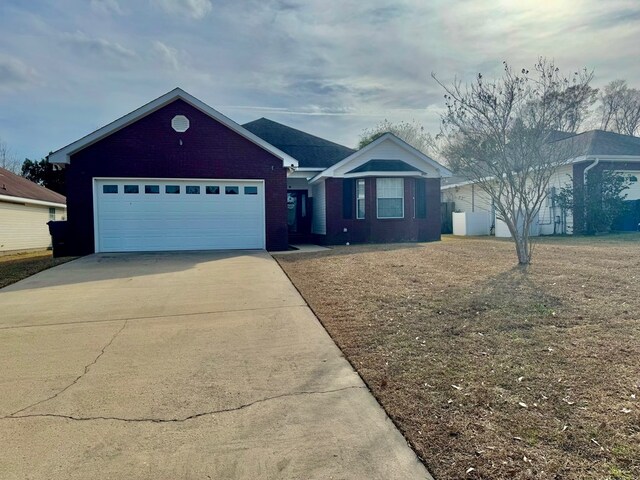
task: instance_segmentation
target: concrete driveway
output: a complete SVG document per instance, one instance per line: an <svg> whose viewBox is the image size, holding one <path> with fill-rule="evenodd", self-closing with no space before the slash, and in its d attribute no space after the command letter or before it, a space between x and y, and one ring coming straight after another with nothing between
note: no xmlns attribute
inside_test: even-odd
<svg viewBox="0 0 640 480"><path fill-rule="evenodd" d="M274 260L265 252L179 253L94 255L65 264L0 290L0 476L4 479L139 479L418 479L431 478Z"/></svg>

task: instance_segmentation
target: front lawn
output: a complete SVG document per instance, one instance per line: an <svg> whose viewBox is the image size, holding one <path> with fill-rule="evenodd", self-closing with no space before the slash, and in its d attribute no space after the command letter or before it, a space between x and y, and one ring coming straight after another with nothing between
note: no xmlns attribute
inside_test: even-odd
<svg viewBox="0 0 640 480"><path fill-rule="evenodd" d="M77 257L71 257L53 258L51 251L44 250L31 252L0 255L0 288L4 287L35 274L41 271L72 260Z"/></svg>
<svg viewBox="0 0 640 480"><path fill-rule="evenodd" d="M528 274L517 268L512 243L488 238L444 238L442 242L414 245L341 246L327 252L283 256L276 258L348 358L437 479L640 479L640 234L590 238L547 238L538 243Z"/></svg>

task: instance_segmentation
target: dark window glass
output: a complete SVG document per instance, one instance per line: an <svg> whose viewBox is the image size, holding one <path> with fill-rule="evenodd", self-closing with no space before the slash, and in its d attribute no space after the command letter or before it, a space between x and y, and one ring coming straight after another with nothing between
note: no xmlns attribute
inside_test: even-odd
<svg viewBox="0 0 640 480"><path fill-rule="evenodd" d="M225 186L225 194L228 195L235 195L239 194L239 187L237 186Z"/></svg>
<svg viewBox="0 0 640 480"><path fill-rule="evenodd" d="M157 185L145 185L145 194L159 194L159 186Z"/></svg>
<svg viewBox="0 0 640 480"><path fill-rule="evenodd" d="M176 185L169 185L165 186L165 193L168 194L179 194L180 192L180 186Z"/></svg>
<svg viewBox="0 0 640 480"><path fill-rule="evenodd" d="M245 186L244 189L244 194L247 195L257 195L258 191L258 188L255 186Z"/></svg>
<svg viewBox="0 0 640 480"><path fill-rule="evenodd" d="M51 207L49 209L49 220L51 221L55 221L55 219L56 209Z"/></svg>
<svg viewBox="0 0 640 480"><path fill-rule="evenodd" d="M118 186L116 185L103 185L103 193L106 194L117 194L118 192Z"/></svg>
<svg viewBox="0 0 640 480"><path fill-rule="evenodd" d="M205 189L206 194L214 194L216 195L220 193L220 187L218 186L206 186Z"/></svg>
<svg viewBox="0 0 640 480"><path fill-rule="evenodd" d="M138 194L139 192L139 186L137 185L125 185L124 188L124 193L127 194Z"/></svg>
<svg viewBox="0 0 640 480"><path fill-rule="evenodd" d="M186 194L200 194L200 186L186 186Z"/></svg>

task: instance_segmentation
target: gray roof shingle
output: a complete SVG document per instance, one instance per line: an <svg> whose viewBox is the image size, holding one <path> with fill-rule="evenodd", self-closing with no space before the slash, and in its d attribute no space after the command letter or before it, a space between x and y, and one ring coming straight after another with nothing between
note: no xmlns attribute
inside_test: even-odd
<svg viewBox="0 0 640 480"><path fill-rule="evenodd" d="M265 118L261 118L243 125L244 128L299 161L299 167L306 168L328 168L355 152L355 150L293 128Z"/></svg>
<svg viewBox="0 0 640 480"><path fill-rule="evenodd" d="M562 140L572 141L576 141L576 148L580 155L593 156L601 155L624 156L640 156L640 138L601 130L590 130Z"/></svg>

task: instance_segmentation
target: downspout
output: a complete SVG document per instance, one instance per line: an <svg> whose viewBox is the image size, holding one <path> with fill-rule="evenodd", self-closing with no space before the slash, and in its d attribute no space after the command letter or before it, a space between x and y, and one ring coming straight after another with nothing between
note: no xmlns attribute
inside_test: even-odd
<svg viewBox="0 0 640 480"><path fill-rule="evenodd" d="M475 212L475 184L472 183L472 212Z"/></svg>
<svg viewBox="0 0 640 480"><path fill-rule="evenodd" d="M587 173L594 167L598 165L600 158L596 158L591 164L584 169L583 174L583 190L582 194L584 207L584 211L583 213L584 217L583 222L584 220L584 228L586 233L587 223L586 207L587 203Z"/></svg>
<svg viewBox="0 0 640 480"><path fill-rule="evenodd" d="M600 160L599 158L596 158L593 163L586 167L584 171L583 172L583 187L585 187L586 186L587 176L588 171L594 167L597 166Z"/></svg>

